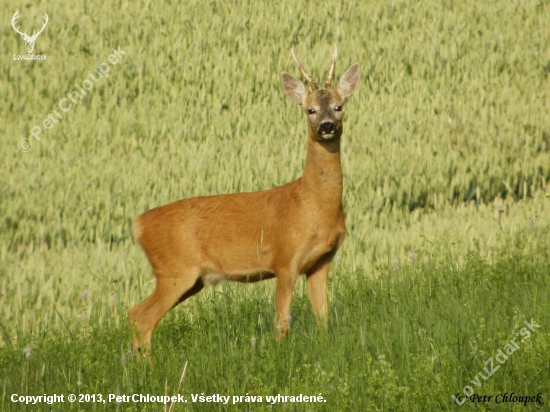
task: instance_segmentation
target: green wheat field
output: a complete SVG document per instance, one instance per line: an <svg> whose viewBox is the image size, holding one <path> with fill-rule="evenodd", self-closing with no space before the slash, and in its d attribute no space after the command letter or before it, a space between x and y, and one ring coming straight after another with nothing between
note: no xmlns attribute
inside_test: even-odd
<svg viewBox="0 0 550 412"><path fill-rule="evenodd" d="M5 411L444 411L467 410L498 411L550 410L550 4L549 0L470 1L255 1L245 0L21 2L6 0L0 12L0 270L0 410ZM327 331L317 329L303 278L298 280L291 310L293 322L287 340L275 342L273 328L275 280L252 285L227 283L205 290L168 313L153 335L155 365L134 362L126 311L151 293L155 285L148 262L132 237L133 218L151 208L187 197L269 189L301 177L305 158L307 123L302 111L283 94L278 75L283 69L299 77L289 51L294 46L314 76L320 78L328 67L333 43L340 49L336 77L357 60L362 65L361 85L345 106L342 152L347 237L332 266L329 285L330 325ZM50 22L36 40L33 53L47 59L25 62L26 45L10 24L19 9L18 27L30 34L42 26L45 12ZM123 401L133 395L178 396L187 401L170 403ZM63 403L26 404L25 397L63 395ZM229 395L228 403L210 401ZM304 402L306 395L322 402Z"/></svg>

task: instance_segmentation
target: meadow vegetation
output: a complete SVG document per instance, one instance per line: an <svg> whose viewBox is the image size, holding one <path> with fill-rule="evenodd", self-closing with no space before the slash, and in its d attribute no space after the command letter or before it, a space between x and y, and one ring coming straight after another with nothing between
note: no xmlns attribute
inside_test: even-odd
<svg viewBox="0 0 550 412"><path fill-rule="evenodd" d="M171 410L230 410L423 411L460 409L451 398L470 384L479 394L542 394L544 403L530 408L548 411L550 399L550 98L550 3L540 0L485 1L326 1L321 4L307 1L105 1L59 2L24 6L9 0L0 12L5 63L0 69L0 396L0 410L24 410L26 406L10 401L11 394L176 394L185 362L188 366L179 391L190 401ZM355 60L361 62L362 83L345 107L342 153L347 238L334 262L330 280L330 327L326 333L316 328L303 281L298 281L292 308L293 326L286 342L278 345L273 337L274 281L251 285L225 283L202 292L168 314L155 333L156 367L133 363L125 312L154 290L150 269L132 236L132 220L147 209L186 197L268 189L300 177L305 159L306 118L284 95L277 78L281 69L299 76L288 51L295 46L310 71L319 78L328 66L332 43L340 49L337 76ZM127 54L53 127L35 140L28 131L43 120L119 46ZM51 20L38 39L33 53L46 53L47 61L14 61L12 55L25 53L24 43L8 23L19 8L22 28L36 26L45 11ZM540 325L480 388L471 382L495 355L532 319ZM191 403L190 394L262 395L265 402L231 405ZM266 395L322 395L327 403L267 405ZM32 410L104 410L104 404L33 405ZM523 404L467 403L461 408L488 410L524 410ZM163 404L110 404L107 410L162 410ZM24 154L17 148L20 138L29 138L33 148Z"/></svg>

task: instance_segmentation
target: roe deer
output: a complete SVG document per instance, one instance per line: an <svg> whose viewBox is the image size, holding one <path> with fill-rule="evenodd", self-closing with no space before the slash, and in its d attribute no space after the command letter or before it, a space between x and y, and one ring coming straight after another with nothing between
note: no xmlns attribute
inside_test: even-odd
<svg viewBox="0 0 550 412"><path fill-rule="evenodd" d="M331 86L337 55L335 45L331 65L326 75L325 88L321 90L313 79L305 70L299 57L292 53L295 64L312 89L308 91L302 82L285 72L280 73L282 88L289 98L301 106L308 118L307 154L302 178L270 190L185 199L150 210L138 217L135 222L135 236L145 252L156 277L156 288L152 294L128 312L132 333L132 344L137 357L151 354L151 337L156 325L169 310L201 290L205 284L215 285L220 280L231 280L241 282L254 282L275 277L277 281L276 288L275 335L278 341L288 333L290 318L289 311L295 283L299 275L306 274L308 294L318 322L326 326L328 313L327 280L330 263L345 237L345 227L342 201L343 181L340 154L340 139L342 132L342 109L344 100L358 88L360 73L359 63L355 62L343 75L335 89Z"/></svg>

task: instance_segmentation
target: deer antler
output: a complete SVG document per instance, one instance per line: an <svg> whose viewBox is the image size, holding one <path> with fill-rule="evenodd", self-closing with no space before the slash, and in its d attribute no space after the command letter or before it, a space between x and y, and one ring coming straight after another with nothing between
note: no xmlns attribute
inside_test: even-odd
<svg viewBox="0 0 550 412"><path fill-rule="evenodd" d="M28 36L26 32L22 33L19 29L19 27L16 27L16 22L19 17L19 11L16 11L16 12L12 18L12 26L17 33L21 35L24 39L25 41L29 41L30 42L35 41L39 34L44 30L46 26L49 21L49 17L45 12L44 18L45 20L43 26L39 31L35 30L34 29L33 34L32 36Z"/></svg>
<svg viewBox="0 0 550 412"><path fill-rule="evenodd" d="M44 17L45 20L43 26L38 32L35 29L32 36L30 37L35 40L37 40L36 39L40 33L44 30L46 26L49 21L49 18L47 14L45 12Z"/></svg>
<svg viewBox="0 0 550 412"><path fill-rule="evenodd" d="M332 62L327 72L325 82L325 88L331 88L332 80L338 54L336 45L334 45L334 48L332 54Z"/></svg>
<svg viewBox="0 0 550 412"><path fill-rule="evenodd" d="M312 89L312 91L318 90L319 88L317 84L311 75L306 72L301 61L301 59L299 55L297 56L294 51L292 47L291 49L291 53L294 61L297 67L303 76L308 82L310 85Z"/></svg>
<svg viewBox="0 0 550 412"><path fill-rule="evenodd" d="M13 16L11 22L12 26L16 32L22 36L27 37L26 30L23 34L19 29L20 28L15 26L17 20L19 16L19 11L17 10Z"/></svg>

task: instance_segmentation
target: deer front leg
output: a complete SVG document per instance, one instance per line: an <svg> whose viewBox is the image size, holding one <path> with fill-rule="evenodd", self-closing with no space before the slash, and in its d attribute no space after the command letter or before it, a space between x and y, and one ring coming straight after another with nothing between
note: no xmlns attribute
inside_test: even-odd
<svg viewBox="0 0 550 412"><path fill-rule="evenodd" d="M315 268L307 274L307 285L308 293L312 307L317 319L317 323L326 327L328 324L328 303L327 288L328 274L331 262L327 260Z"/></svg>
<svg viewBox="0 0 550 412"><path fill-rule="evenodd" d="M294 275L292 271L282 271L277 274L276 298L275 331L275 336L278 341L282 340L287 335L290 324L291 317L290 316L290 309L294 287L297 276Z"/></svg>

